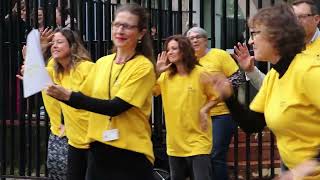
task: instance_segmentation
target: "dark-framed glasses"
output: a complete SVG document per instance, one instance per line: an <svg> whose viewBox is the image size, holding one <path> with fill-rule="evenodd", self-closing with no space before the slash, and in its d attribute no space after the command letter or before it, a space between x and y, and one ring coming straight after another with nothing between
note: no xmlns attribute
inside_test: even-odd
<svg viewBox="0 0 320 180"><path fill-rule="evenodd" d="M189 40L193 41L194 40L198 40L202 38L203 38L205 37L201 35L197 35L195 36L191 36L187 37L189 38Z"/></svg>
<svg viewBox="0 0 320 180"><path fill-rule="evenodd" d="M137 25L131 25L126 23L114 22L112 24L112 28L115 29L119 29L121 27L125 30L131 30L138 27Z"/></svg>
<svg viewBox="0 0 320 180"><path fill-rule="evenodd" d="M302 14L300 15L296 15L296 16L299 20L302 19L306 19L308 17L314 16L314 14Z"/></svg>

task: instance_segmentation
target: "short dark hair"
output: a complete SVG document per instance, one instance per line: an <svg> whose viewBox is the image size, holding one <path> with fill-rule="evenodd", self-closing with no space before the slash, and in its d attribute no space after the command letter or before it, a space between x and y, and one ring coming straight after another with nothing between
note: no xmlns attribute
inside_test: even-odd
<svg viewBox="0 0 320 180"><path fill-rule="evenodd" d="M316 4L313 0L296 0L292 2L293 7L294 6L305 3L309 5L310 9L312 14L317 15L319 14L319 10Z"/></svg>
<svg viewBox="0 0 320 180"><path fill-rule="evenodd" d="M168 37L165 42L164 48L166 48L163 50L167 51L168 43L173 40L178 42L180 53L181 51L182 58L182 62L188 74L193 70L196 64L198 64L198 62L195 55L195 52L190 41L187 37L180 35L175 35ZM177 73L177 67L173 64L169 67L170 72L169 76L171 77Z"/></svg>
<svg viewBox="0 0 320 180"><path fill-rule="evenodd" d="M277 5L260 9L254 16L250 18L248 24L251 29L257 26L264 26L265 28L267 38L272 42L273 42L273 46L278 52L281 57L293 58L296 54L301 52L305 46L305 32L303 28L298 21L294 13L292 8L287 4L282 3Z"/></svg>

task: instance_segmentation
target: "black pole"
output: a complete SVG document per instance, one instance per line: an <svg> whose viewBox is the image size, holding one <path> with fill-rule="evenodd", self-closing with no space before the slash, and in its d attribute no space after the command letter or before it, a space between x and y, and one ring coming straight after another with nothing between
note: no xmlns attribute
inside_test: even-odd
<svg viewBox="0 0 320 180"><path fill-rule="evenodd" d="M193 27L193 1L191 0L189 0L189 25L188 26L189 28Z"/></svg>
<svg viewBox="0 0 320 180"><path fill-rule="evenodd" d="M177 21L178 25L177 23L178 28L177 30L178 32L176 33L181 34L182 34L182 25L183 27L182 20L182 0L178 0L178 12Z"/></svg>
<svg viewBox="0 0 320 180"><path fill-rule="evenodd" d="M5 113L3 108L0 108L0 148L1 146L0 150L0 176L5 174L5 154L6 152L4 146L5 148L6 141L5 134L6 136L5 119ZM4 1L0 1L0 27L5 27L4 26L5 24L5 8L4 10L5 5ZM0 73L0 87L5 87L5 85L4 80L5 82L4 74L6 71L6 69L4 65L3 60L0 60L0 69L2 73ZM0 28L0 57L4 57L4 29ZM0 88L0 107L5 107L5 95L4 88ZM0 179L4 180L4 177Z"/></svg>
<svg viewBox="0 0 320 180"><path fill-rule="evenodd" d="M111 39L111 24L112 20L111 11L111 5L110 1L106 1L105 4L105 27L106 33L105 35L107 43L106 41L106 48L108 54L111 49L112 44ZM105 51L104 53L106 53Z"/></svg>
<svg viewBox="0 0 320 180"><path fill-rule="evenodd" d="M215 7L215 1L211 1L211 15L212 19L211 28L211 48L214 48L215 46L215 12L216 14Z"/></svg>
<svg viewBox="0 0 320 180"><path fill-rule="evenodd" d="M168 34L171 35L173 34L173 25L174 27L173 22L172 7L172 1L170 0L166 1L168 2L168 17L167 15L168 19Z"/></svg>
<svg viewBox="0 0 320 180"><path fill-rule="evenodd" d="M162 50L162 40L163 34L162 36L163 24L162 19L163 15L162 6L162 1L160 0L157 1L158 5L158 20L157 18L158 24L158 37L157 46L158 52L159 54Z"/></svg>
<svg viewBox="0 0 320 180"><path fill-rule="evenodd" d="M238 179L238 175L239 167L238 163L239 159L238 154L239 149L238 145L239 141L238 134L238 128L236 128L236 130L234 134L234 167L234 171L233 169L234 176L236 180ZM234 44L237 43L237 42L239 38L238 18L238 0L235 0L233 1L234 5L234 15L233 13L234 19L234 25L233 23L234 30L234 34L235 40Z"/></svg>
<svg viewBox="0 0 320 180"><path fill-rule="evenodd" d="M200 27L204 28L204 0L200 0Z"/></svg>

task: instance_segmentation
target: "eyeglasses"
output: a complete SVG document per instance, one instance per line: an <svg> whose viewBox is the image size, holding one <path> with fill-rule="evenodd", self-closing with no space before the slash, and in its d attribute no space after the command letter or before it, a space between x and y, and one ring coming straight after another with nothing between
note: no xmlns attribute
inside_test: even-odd
<svg viewBox="0 0 320 180"><path fill-rule="evenodd" d="M304 19L308 17L314 16L314 14L304 14L300 15L296 15L296 16L299 20Z"/></svg>
<svg viewBox="0 0 320 180"><path fill-rule="evenodd" d="M254 40L255 36L260 33L262 32L260 31L252 31L250 32L251 36L251 39Z"/></svg>
<svg viewBox="0 0 320 180"><path fill-rule="evenodd" d="M130 25L126 23L113 22L112 24L112 28L115 29L119 29L121 27L125 30L131 30L138 27L137 25Z"/></svg>
<svg viewBox="0 0 320 180"><path fill-rule="evenodd" d="M190 39L188 40L192 40L191 41L196 39L197 40L205 37L201 35L195 35L197 36L193 36L187 37Z"/></svg>

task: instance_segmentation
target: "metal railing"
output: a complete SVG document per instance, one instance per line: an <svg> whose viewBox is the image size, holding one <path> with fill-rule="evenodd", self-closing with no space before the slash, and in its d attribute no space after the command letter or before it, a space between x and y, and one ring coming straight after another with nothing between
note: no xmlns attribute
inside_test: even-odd
<svg viewBox="0 0 320 180"><path fill-rule="evenodd" d="M249 37L245 24L246 19L239 19L239 7L238 0L221 0L221 24L217 24L216 18L206 17L205 11L209 7L210 11L206 13L212 17L216 17L216 1L200 0L196 1L188 0L155 0L127 1L91 0L75 1L59 0L25 0L24 5L18 0L0 0L0 108L0 178L7 178L46 179L47 175L46 164L47 144L49 129L49 119L45 112L40 93L25 100L22 95L22 83L14 77L19 71L22 61L21 49L25 42L27 32L33 27L38 29L38 7L43 7L45 26L56 27L56 13L55 8L60 5L62 9L69 9L62 12L62 26L66 26L67 12L70 11L70 27L79 31L85 41L86 46L95 60L109 53L112 46L110 25L112 21L114 9L121 3L136 2L147 8L150 15L149 29L154 25L157 30L154 40L154 50L155 54L161 51L163 42L168 35L184 33L184 25L188 24L187 28L192 26L195 20L194 15L199 13L198 25L210 30L209 37L211 47L216 47L216 32L218 28L221 33L221 40L220 45L222 49L232 48L235 43L240 40L242 35ZM233 150L233 160L229 163L231 176L236 179L243 174L247 180L251 178L254 170L259 178L275 176L276 159L275 142L273 135L264 137L259 133L256 140L249 136L245 136L245 153L242 155L241 142L242 134L237 132L234 137ZM153 138L155 153L157 158L155 167L167 168L165 148L165 132L161 99L155 97L152 116ZM248 83L246 89L246 102L249 102L254 92ZM258 158L253 162L251 144L257 144ZM245 0L245 6L244 17L248 17L250 13L250 0ZM227 2L232 4L233 14L227 16L230 6ZM266 137L268 160L264 157ZM258 7L262 7L262 0L256 0ZM269 169L269 174L265 175L262 169ZM275 0L271 0L269 4L274 4ZM245 161L241 162L242 157L245 156ZM198 11L194 10L196 4ZM266 67L263 63L260 67ZM21 16L24 12L27 14Z"/></svg>

